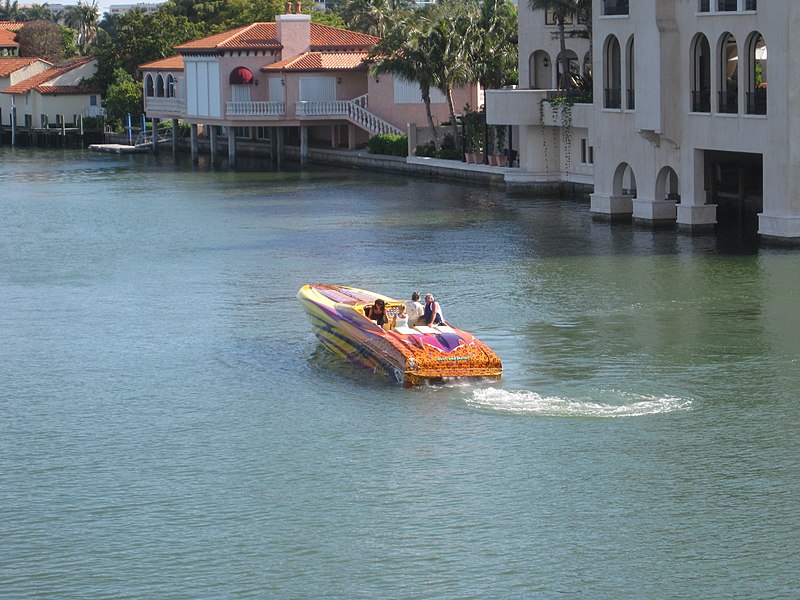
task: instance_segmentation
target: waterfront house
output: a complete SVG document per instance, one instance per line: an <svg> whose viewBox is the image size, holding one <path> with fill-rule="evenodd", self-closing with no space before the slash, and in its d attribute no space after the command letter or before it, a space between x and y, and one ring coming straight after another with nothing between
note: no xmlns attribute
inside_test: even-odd
<svg viewBox="0 0 800 600"><path fill-rule="evenodd" d="M34 57L21 58L17 57L0 57L0 92L1 92L54 66L51 63ZM4 125L11 126L11 120L12 96L3 94L0 94L0 126Z"/></svg>
<svg viewBox="0 0 800 600"><path fill-rule="evenodd" d="M16 40L16 32L12 30L0 28L0 57L18 56L19 52L19 44Z"/></svg>
<svg viewBox="0 0 800 600"><path fill-rule="evenodd" d="M353 149L364 146L370 137L380 133L406 133L408 123L426 124L425 110L417 84L389 76L369 77L368 52L379 39L372 36L313 23L309 15L291 11L293 5L289 2L286 14L278 15L275 22L253 24L176 46L179 58L142 65L146 114L155 119L180 119L191 124L193 156L197 154L197 136L200 131L208 134L213 155L220 133L227 137L229 157L235 157L237 139L268 139L279 154L285 142L299 145L301 159L311 146ZM479 102L477 86L467 86L454 91L455 106L459 109ZM432 92L434 118L439 124L449 119L447 104L442 93Z"/></svg>
<svg viewBox="0 0 800 600"><path fill-rule="evenodd" d="M800 114L800 98L792 92L800 82L800 63L794 60L794 44L800 42L787 25L800 19L800 2L780 3L751 0L594 0L592 27L594 93L591 108L573 113L587 132L571 131L569 148L560 148L574 157L581 154L580 143L593 150L591 213L598 218L613 220L624 219L651 226L667 225L690 231L711 229L722 215L758 215L753 224L763 240L800 245L800 203L794 198L800 188L800 135L796 135L793 115ZM535 96L528 90L508 90L488 93L489 119L503 124L501 108L513 115L531 114L520 126L520 137L531 141L520 146L521 162L530 181L548 178L540 155L545 151L534 131L543 129ZM540 18L524 4L520 8L520 82L542 36ZM569 180L562 166L556 177Z"/></svg>
<svg viewBox="0 0 800 600"><path fill-rule="evenodd" d="M80 117L94 117L103 115L100 92L85 83L96 73L97 61L94 57L79 57L56 67L48 68L16 82L2 91L2 97L10 99L12 108L16 109L17 125L29 128L43 128L70 123L76 125Z"/></svg>

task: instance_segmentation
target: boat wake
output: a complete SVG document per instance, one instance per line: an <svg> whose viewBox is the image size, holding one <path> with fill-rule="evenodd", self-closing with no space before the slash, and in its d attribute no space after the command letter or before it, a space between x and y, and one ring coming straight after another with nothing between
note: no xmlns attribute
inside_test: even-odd
<svg viewBox="0 0 800 600"><path fill-rule="evenodd" d="M674 397L634 396L632 402L620 405L593 402L586 400L576 400L553 397L544 397L535 392L522 390L512 391L493 388L474 389L471 398L467 398L467 404L472 407L512 414L564 417L615 418L644 416L662 414L692 409L692 400Z"/></svg>

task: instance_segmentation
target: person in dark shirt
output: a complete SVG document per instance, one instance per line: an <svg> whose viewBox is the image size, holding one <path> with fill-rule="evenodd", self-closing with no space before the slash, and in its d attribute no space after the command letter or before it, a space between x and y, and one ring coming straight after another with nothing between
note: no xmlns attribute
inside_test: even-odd
<svg viewBox="0 0 800 600"><path fill-rule="evenodd" d="M388 321L384 299L376 299L373 305L366 310L366 315L370 320L375 321L378 326L383 327Z"/></svg>
<svg viewBox="0 0 800 600"><path fill-rule="evenodd" d="M425 299L425 304L424 318L426 326L440 325L445 323L442 314L441 307L432 294L426 294Z"/></svg>

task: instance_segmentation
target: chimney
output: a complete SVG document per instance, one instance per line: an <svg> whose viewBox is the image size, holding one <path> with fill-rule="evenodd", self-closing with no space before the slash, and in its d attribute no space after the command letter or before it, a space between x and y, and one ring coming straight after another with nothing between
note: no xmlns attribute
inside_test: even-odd
<svg viewBox="0 0 800 600"><path fill-rule="evenodd" d="M292 14L292 2L288 1L285 4L285 14Z"/></svg>
<svg viewBox="0 0 800 600"><path fill-rule="evenodd" d="M302 14L302 9L301 11L302 3L299 1L298 0L295 4L295 14Z"/></svg>
<svg viewBox="0 0 800 600"><path fill-rule="evenodd" d="M283 47L281 54L281 60L290 59L310 50L311 24L311 16L307 14L300 14L300 2L296 3L296 13L291 13L292 2L286 3L290 8L286 14L276 16L276 28L277 40Z"/></svg>

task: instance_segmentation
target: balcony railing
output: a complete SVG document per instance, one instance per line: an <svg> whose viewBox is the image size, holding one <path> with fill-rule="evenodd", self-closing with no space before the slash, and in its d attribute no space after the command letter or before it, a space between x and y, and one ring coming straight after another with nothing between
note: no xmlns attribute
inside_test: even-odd
<svg viewBox="0 0 800 600"><path fill-rule="evenodd" d="M361 126L368 131L374 134L382 134L386 133L403 134L403 131L367 110L367 97L364 95L353 100L309 101L299 101L296 105L296 116L301 117L319 117L342 116Z"/></svg>
<svg viewBox="0 0 800 600"><path fill-rule="evenodd" d="M285 102L277 101L239 101L237 102L226 102L227 116L285 116Z"/></svg>
<svg viewBox="0 0 800 600"><path fill-rule="evenodd" d="M709 90L696 90L691 92L691 112L707 113L711 113L711 95Z"/></svg>
<svg viewBox="0 0 800 600"><path fill-rule="evenodd" d="M735 90L719 91L718 93L719 99L719 106L718 110L720 113L733 114L738 113L738 95Z"/></svg>
<svg viewBox="0 0 800 600"><path fill-rule="evenodd" d="M767 115L767 89L758 89L754 91L746 93L747 109L747 114L756 115Z"/></svg>
<svg viewBox="0 0 800 600"><path fill-rule="evenodd" d="M629 110L635 110L635 89L627 89L627 95L626 108Z"/></svg>
<svg viewBox="0 0 800 600"><path fill-rule="evenodd" d="M629 15L629 0L603 0L603 15Z"/></svg>
<svg viewBox="0 0 800 600"><path fill-rule="evenodd" d="M611 109L621 109L621 88L605 88L604 91L604 107Z"/></svg>

